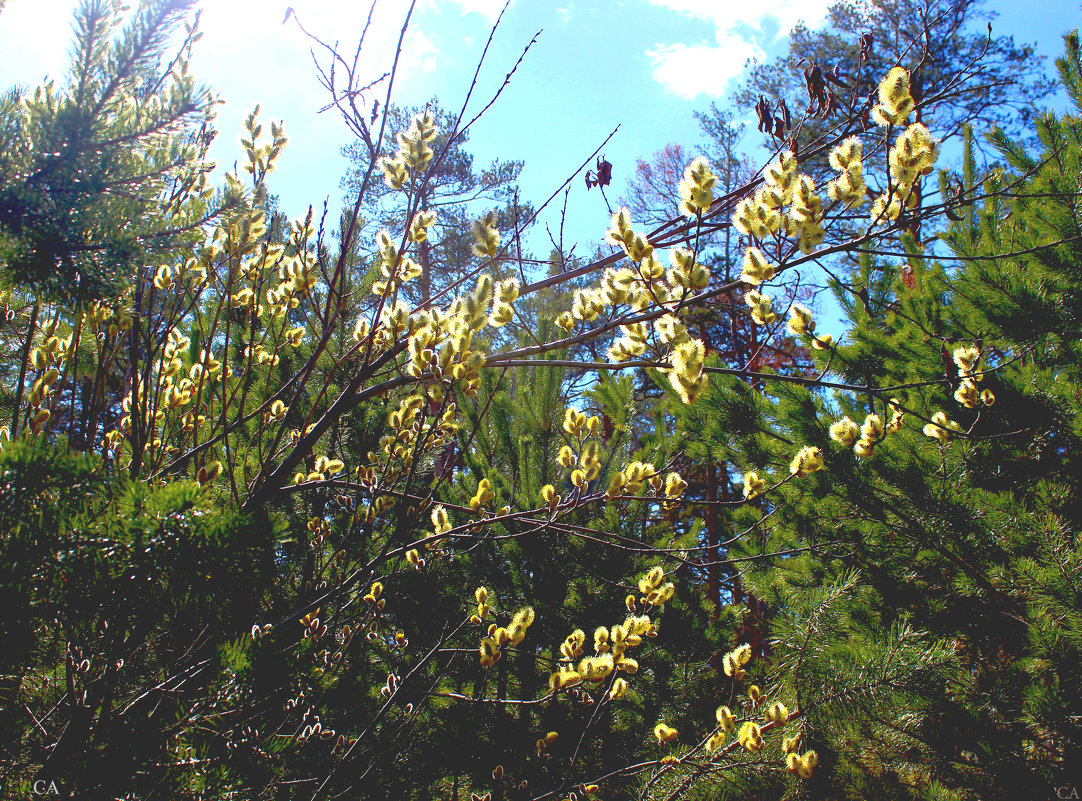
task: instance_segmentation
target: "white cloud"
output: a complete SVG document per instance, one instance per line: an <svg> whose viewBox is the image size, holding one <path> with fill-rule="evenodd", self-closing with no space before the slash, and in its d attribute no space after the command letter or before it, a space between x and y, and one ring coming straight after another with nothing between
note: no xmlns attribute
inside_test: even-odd
<svg viewBox="0 0 1082 801"><path fill-rule="evenodd" d="M7 88L10 84L37 85L47 74L60 80L67 65L67 51L70 39L68 22L76 5L75 0L9 0L0 17L0 86ZM59 19L65 24L56 24Z"/></svg>
<svg viewBox="0 0 1082 801"><path fill-rule="evenodd" d="M438 49L434 41L420 31L415 31L411 41L410 58L424 73L433 72L436 68Z"/></svg>
<svg viewBox="0 0 1082 801"><path fill-rule="evenodd" d="M560 7L555 10L563 23L568 23L574 6L573 2L569 2L566 7Z"/></svg>
<svg viewBox="0 0 1082 801"><path fill-rule="evenodd" d="M264 119L284 119L291 143L271 184L275 190L306 201L339 196L338 181L346 166L339 150L351 137L334 112L318 113L331 99L318 83L309 50L312 44L290 19L283 24L287 8L294 7L304 28L333 46L337 41L341 55L351 60L371 3L360 0L204 0L200 26L205 36L194 48L192 74L218 92L224 100L216 123L221 136L213 143L211 157L227 168L241 152L236 144L244 117L258 101L262 104ZM10 0L0 18L0 89L15 83L35 87L46 74L62 79L68 60L67 51L71 38L68 23L79 0ZM479 14L466 21L495 20L503 0L419 0L407 33L395 83L395 96L404 104L423 102L431 96L432 75L445 64L441 48L451 44L432 23L433 12ZM359 76L364 83L379 77L390 68L408 4L397 0L381 0L376 8L359 62ZM366 111L377 97L383 103L385 83L365 95L360 107ZM316 48L316 57L326 67L329 56Z"/></svg>
<svg viewBox="0 0 1082 801"><path fill-rule="evenodd" d="M752 42L724 31L717 30L717 46L707 44L687 45L682 43L670 44L660 44L646 52L653 65L652 74L656 80L677 96L690 100L701 94L716 97L724 93L727 83L742 72L747 58L760 58L764 55L762 49Z"/></svg>
<svg viewBox="0 0 1082 801"><path fill-rule="evenodd" d="M470 13L476 13L482 16L485 21L490 24L494 23L503 7L505 0L445 0L451 4L460 7L463 15Z"/></svg>
<svg viewBox="0 0 1082 801"><path fill-rule="evenodd" d="M825 20L828 10L835 0L772 0L768 2L720 2L716 0L647 0L654 5L664 7L682 14L708 20L714 23L719 30L731 30L741 25L748 25L758 29L767 18L775 20L780 25L780 35L787 35L799 20L815 28Z"/></svg>
<svg viewBox="0 0 1082 801"><path fill-rule="evenodd" d="M299 19L307 31L331 45L339 44L343 55L351 57L368 15L368 3L359 2L346 4L338 0L227 0L204 5L201 25L206 35L196 52L214 60L230 56L229 49L250 56L254 44L264 44L274 49L266 54L272 63L267 66L276 72L279 65L274 63L284 55L287 62L304 61L310 65L309 44L292 21L281 22L291 2ZM361 56L360 67L382 72L391 62L405 14L405 8L396 3L377 3ZM418 67L435 49L435 45L420 31L419 22L422 16L419 10L414 13L405 41L402 68ZM312 72L308 68L302 77L310 82ZM317 57L327 58L317 47ZM430 0L417 5L429 5Z"/></svg>
<svg viewBox="0 0 1082 801"><path fill-rule="evenodd" d="M647 51L653 67L654 78L671 92L689 100L700 94L715 97L723 95L729 81L741 73L746 60L750 57L761 59L765 54L759 42L765 34L764 25L768 20L777 26L777 37L787 36L800 20L815 29L825 22L828 8L835 0L789 0L720 2L716 0L646 0L652 4L704 21L713 26L716 44L659 43Z"/></svg>
<svg viewBox="0 0 1082 801"><path fill-rule="evenodd" d="M223 97L216 125L221 134L212 146L211 156L227 169L240 154L237 143L243 119L256 103L261 102L263 119L284 119L291 143L272 182L272 189L303 203L339 196L338 181L346 166L338 151L352 138L334 110L319 113L331 99L317 81L309 49L312 45L292 19L282 22L291 6L306 29L332 46L337 44L341 55L350 61L370 8L369 0L204 0L200 26L205 37L195 46L191 73ZM46 74L62 79L68 62L67 51L71 38L67 23L80 0L9 0L0 19L0 89L15 83L36 87ZM485 32L504 6L504 0L418 0L406 37L395 81L395 98L405 106L425 102L434 92L433 76L448 67L449 47L461 47L462 38L446 36L438 21L461 16L465 27ZM390 68L408 4L405 0L378 1L358 65L361 82L373 81ZM386 83L364 95L360 104L365 114L377 97L382 105ZM315 47L317 59L326 67L329 56Z"/></svg>

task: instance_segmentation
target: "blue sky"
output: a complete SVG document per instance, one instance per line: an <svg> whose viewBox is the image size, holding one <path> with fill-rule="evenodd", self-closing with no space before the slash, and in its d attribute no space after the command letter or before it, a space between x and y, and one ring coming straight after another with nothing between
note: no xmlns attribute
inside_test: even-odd
<svg viewBox="0 0 1082 801"><path fill-rule="evenodd" d="M475 98L483 105L537 30L542 33L505 95L473 130L470 147L480 165L496 157L524 159L523 196L537 203L548 197L618 124L621 130L604 151L614 166L614 201L636 161L675 140L694 153L699 134L692 113L724 98L737 83L747 57L769 58L785 50L787 33L798 19L816 27L822 23L829 0L513 0L495 40ZM333 209L342 200L338 184L347 163L339 153L349 134L333 112L319 113L328 98L317 82L305 39L294 25L281 23L290 4L310 31L351 50L369 6L361 0L209 0L204 4L203 31L191 69L225 98L214 155L223 164L239 157L240 121L256 102L262 103L266 118L284 119L291 143L271 184L293 217L329 197ZM420 104L437 95L446 106L459 106L502 0L420 0L409 35L395 99L401 104ZM67 24L77 0L10 0L0 16L0 85L36 85L47 75L62 76L70 37ZM1017 41L1035 42L1039 52L1054 58L1060 50L1062 30L1076 26L1080 17L1077 0L1040 0L1036 3L994 0L986 6L999 13L995 31L1012 33ZM407 3L402 0L380 0L364 62L375 78L388 66ZM600 238L609 219L601 198L575 180L568 208L567 237L584 241ZM545 237L541 233L531 238L535 250L544 253ZM558 204L546 219L554 229L559 225Z"/></svg>

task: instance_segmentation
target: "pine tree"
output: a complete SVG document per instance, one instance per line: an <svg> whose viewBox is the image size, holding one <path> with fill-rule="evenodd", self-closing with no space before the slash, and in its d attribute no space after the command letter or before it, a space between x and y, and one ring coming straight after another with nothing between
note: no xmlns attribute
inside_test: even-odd
<svg viewBox="0 0 1082 801"><path fill-rule="evenodd" d="M753 375L767 368L797 375L808 374L813 364L805 348L790 337L777 336L780 325L761 325L744 312L745 287L738 286L688 315L690 323L716 364L730 364ZM687 497L705 500L702 557L705 597L717 615L723 594L730 598L745 599L739 576L731 570L723 577L722 532L726 530L727 517L722 511L726 504L740 498L742 475L732 471L724 459L704 448L691 431L713 430L708 416L694 415L694 422L687 428L688 446L679 463L681 474L689 483ZM676 213L679 199L672 193L690 159L681 146L672 143L656 153L649 162L639 159L634 175L629 180L626 202L633 215L661 228ZM712 104L708 112L695 113L704 142L701 148L718 174L718 195L738 194L756 174L748 157L738 149L747 127L734 121L733 114ZM736 278L747 246L747 239L728 225L720 231L698 236L694 241L704 263L726 283ZM785 293L814 306L813 299L795 285L785 287ZM664 397L664 382L642 381L654 398ZM682 403L672 394L680 418ZM749 635L758 636L753 625L748 627ZM668 432L668 427L662 422L658 430Z"/></svg>
<svg viewBox="0 0 1082 801"><path fill-rule="evenodd" d="M265 534L266 522L223 513L199 487L175 482L163 488L109 476L98 459L33 441L8 443L0 452L0 471L6 477L0 512L2 570L0 592L5 611L0 628L5 644L0 669L4 681L0 741L0 761L12 783L44 778L95 797L164 791L137 766L173 758L173 735L186 705L204 703L212 676L243 672L248 663L244 639L260 593L268 586L272 542ZM66 691L66 725L51 749L43 754L29 735L35 725L15 698L49 696ZM195 666L203 680L187 682L174 672L182 663ZM185 776L171 778L169 794L187 792Z"/></svg>
<svg viewBox="0 0 1082 801"><path fill-rule="evenodd" d="M779 101L785 101L793 121L800 121L808 110L807 131L799 131L799 143L810 142L823 131L822 110L808 91L809 84L820 84L844 105L850 93L874 84L896 64L909 70L911 96L921 107L916 117L946 139L959 138L966 124L981 129L997 125L1016 135L1029 130L1033 115L1054 85L1044 73L1043 59L1028 45L1017 45L1011 35L993 35L991 26L995 13L983 10L983 0L840 0L830 7L827 28L817 32L799 24L790 34L789 53L770 63L755 63L735 101L741 107L751 109L762 97L769 103L774 116L780 118ZM816 69L836 80L811 76L809 71ZM949 79L958 74L966 76L959 83Z"/></svg>
<svg viewBox="0 0 1082 801"><path fill-rule="evenodd" d="M989 174L982 182L991 195L953 225L947 238L954 256L943 266L909 240L908 274L891 273L866 257L863 270L880 278L864 304L844 301L852 328L824 366L840 390L827 394L810 384L770 382L766 401L716 408L714 448L779 486L764 493L748 552L790 554L774 561L756 560L744 578L768 605L769 657L783 690L798 697L802 736L820 755L820 768L807 788L812 797L1013 798L1028 787L1053 785L1079 747L1079 559L1078 475L1079 259L1076 173L1081 155L1075 136L1081 73L1077 35L1071 35L1059 71L1076 108L1063 118L1049 114L1037 121L1038 154L996 129L989 139L1014 172ZM825 469L803 478L787 463L800 443L818 447L825 455ZM968 156L966 191L974 191L975 160Z"/></svg>
<svg viewBox="0 0 1082 801"><path fill-rule="evenodd" d="M472 245L471 220L491 212L493 224L501 230L515 232L518 237L527 230L534 211L528 202L520 200L517 181L523 166L521 161L496 159L488 167L478 170L468 149L469 131L455 129L456 114L441 107L435 98L422 108L391 105L383 113L389 131L404 131L418 114L426 111L439 131L428 145L433 150L434 167L427 172L424 182L414 187L416 193L414 214L435 214L429 237L418 245L418 260L422 271L415 286L405 290L413 303L423 303L467 274ZM368 194L363 200L363 210L373 225L388 228L401 228L405 223L400 211L385 203L397 191L382 182L370 185ZM370 157L363 143L358 141L343 150L353 166L341 183L348 193L356 193ZM379 157L390 158L399 145L393 141L386 142Z"/></svg>
<svg viewBox="0 0 1082 801"><path fill-rule="evenodd" d="M1077 746L1077 307L1076 117L1042 120L1040 156L996 133L1014 172L981 176L970 163L961 186L945 193L958 263L944 267L910 235L906 201L937 160L935 135L919 124L900 126L916 106L899 70L880 77L889 135L823 142L822 153L780 154L760 178L721 198L710 165L693 160L677 188L680 216L645 234L627 211L615 214L598 258L575 264L554 253L549 276L529 284L501 272L516 248L490 216L454 233L470 250L445 295L410 304L432 218L416 215L417 191L436 171L435 121L422 111L398 134L398 150L365 168L384 177L399 211L387 233L363 234L356 208L343 219L335 250L312 218L286 222L274 213L265 179L286 145L283 127L250 114L242 136L248 179L225 178L231 205L170 251L135 265L117 296L75 306L44 300L41 326L16 292L0 322L2 347L22 354L20 377L1 386L14 403L13 426L0 428L0 597L15 614L5 625L3 755L24 778L61 774L71 796L200 799L248 797L538 798L1005 797L1054 775ZM730 292L743 291L746 319L789 334L819 360L811 377L725 361L695 328L695 313ZM853 333L825 332L804 308L772 308L771 286L834 249L860 250L864 296L845 295ZM732 227L747 239L740 278L708 270L688 241ZM826 236L851 207L875 146L891 151L866 169L881 191L862 237ZM688 479L711 465L742 483L726 498L702 498ZM901 236L909 270L885 269L867 244ZM728 584L715 620L699 586L722 568ZM840 174L823 191L801 167L824 153ZM1069 92L1080 95L1077 39L1063 65ZM352 106L362 89L353 73L334 102ZM658 389L645 394L625 370L637 370Z"/></svg>
<svg viewBox="0 0 1082 801"><path fill-rule="evenodd" d="M996 125L1016 135L1029 130L1031 118L1052 91L1054 83L1045 73L1044 60L1030 45L1016 44L1011 35L993 35L994 13L983 10L983 0L840 0L829 8L827 29L815 32L800 24L791 33L788 53L771 63L755 64L734 101L741 107L759 112L763 143L768 150L790 147L802 152L839 127L838 108L861 108L862 119L853 131L873 128L872 109L878 100L876 89L880 77L897 65L907 70L908 91L916 104L912 119L936 131L939 142L957 143L968 124L983 129ZM917 181L909 205L916 211L939 200L935 187ZM808 161L809 174L820 184L831 177L829 166L813 156ZM908 230L919 240L936 235L916 216ZM862 221L857 217L850 227L836 226L838 233L859 229ZM836 271L844 274L855 266L847 257Z"/></svg>
<svg viewBox="0 0 1082 801"><path fill-rule="evenodd" d="M193 24L173 57L165 59L170 39L194 6L193 0L156 0L144 3L120 31L121 17L107 0L84 0L76 12L73 61L63 87L48 84L27 97L12 88L0 100L0 254L6 282L25 286L42 295L95 300L117 291L140 260L195 240L211 207L203 157L211 139L214 98L187 73L190 47L201 36Z"/></svg>

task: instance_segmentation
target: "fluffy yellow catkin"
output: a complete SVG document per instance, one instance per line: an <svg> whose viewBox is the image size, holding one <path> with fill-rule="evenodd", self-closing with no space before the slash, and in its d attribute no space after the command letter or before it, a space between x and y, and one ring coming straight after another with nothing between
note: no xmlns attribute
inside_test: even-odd
<svg viewBox="0 0 1082 801"><path fill-rule="evenodd" d="M474 243L472 249L473 254L478 257L492 259L496 257L499 251L500 235L494 225L494 219L491 215L483 219L477 220L473 223L472 231Z"/></svg>
<svg viewBox="0 0 1082 801"><path fill-rule="evenodd" d="M787 330L792 335L798 337L814 332L815 324L810 311L799 304L793 303L790 308L790 317L787 323Z"/></svg>
<svg viewBox="0 0 1082 801"><path fill-rule="evenodd" d="M828 183L827 192L830 198L848 208L861 205L866 199L867 189L863 177L862 151L863 147L862 142L855 137L850 137L837 145L831 152L829 158L830 165L839 172L838 176Z"/></svg>
<svg viewBox="0 0 1082 801"><path fill-rule="evenodd" d="M860 433L860 425L847 416L841 419L830 426L829 432L832 439L840 444L844 447L852 447L857 440Z"/></svg>
<svg viewBox="0 0 1082 801"><path fill-rule="evenodd" d="M805 477L823 468L824 466L824 460L822 450L814 446L805 446L795 456L790 465L790 473L799 478Z"/></svg>
<svg viewBox="0 0 1082 801"><path fill-rule="evenodd" d="M740 278L745 283L756 286L773 278L775 274L775 268L757 247L748 247L745 251L745 257Z"/></svg>
<svg viewBox="0 0 1082 801"><path fill-rule="evenodd" d="M694 219L707 210L713 202L713 188L716 184L717 180L706 160L700 157L693 160L691 164L685 170L683 178L678 187L679 205L680 213L687 217Z"/></svg>
<svg viewBox="0 0 1082 801"><path fill-rule="evenodd" d="M659 744L669 743L678 736L678 731L662 722L657 724L654 728L653 732Z"/></svg>
<svg viewBox="0 0 1082 801"><path fill-rule="evenodd" d="M885 126L902 123L914 110L915 104L910 94L908 71L899 66L894 66L881 81L878 87L878 96L879 102L872 111L872 118L878 125Z"/></svg>
<svg viewBox="0 0 1082 801"><path fill-rule="evenodd" d="M948 418L945 412L941 411L936 411L931 418L931 422L925 425L923 429L923 433L930 438L936 439L944 443L948 443L952 440L955 433L961 431L961 426L956 422Z"/></svg>
<svg viewBox="0 0 1082 801"><path fill-rule="evenodd" d="M744 481L743 494L746 499L751 499L758 496L767 487L767 482L759 477L758 471L752 471L744 474Z"/></svg>
<svg viewBox="0 0 1082 801"><path fill-rule="evenodd" d="M736 729L736 720L734 715L728 706L719 706L716 711L715 716L716 721L720 726L723 732L728 733L733 733Z"/></svg>
<svg viewBox="0 0 1082 801"><path fill-rule="evenodd" d="M761 294L757 291L753 290L749 290L744 296L745 303L749 306L750 315L755 322L760 325L768 325L772 323L776 320L776 314L771 308L772 298Z"/></svg>
<svg viewBox="0 0 1082 801"><path fill-rule="evenodd" d="M800 756L794 752L789 752L786 757L786 766L788 771L806 779L811 778L818 763L818 756L815 751L811 750Z"/></svg>
<svg viewBox="0 0 1082 801"><path fill-rule="evenodd" d="M762 735L760 726L752 721L746 721L741 727L737 737L739 743L749 752L757 752L762 751L765 746L765 741Z"/></svg>
<svg viewBox="0 0 1082 801"><path fill-rule="evenodd" d="M691 339L674 346L671 357L670 382L684 403L693 404L708 386L707 378L703 372L705 352L705 346L701 340Z"/></svg>

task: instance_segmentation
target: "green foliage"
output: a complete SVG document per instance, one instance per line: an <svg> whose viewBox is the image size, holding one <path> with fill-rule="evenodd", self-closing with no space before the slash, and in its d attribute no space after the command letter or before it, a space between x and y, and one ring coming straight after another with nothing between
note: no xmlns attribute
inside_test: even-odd
<svg viewBox="0 0 1082 801"><path fill-rule="evenodd" d="M194 5L193 0L157 0L142 3L124 27L114 5L103 0L83 0L76 14L72 62L63 88L50 83L31 94L12 88L0 100L0 259L5 283L26 286L43 296L94 299L111 296L121 289L136 265L170 253L173 248L199 237L198 227L209 211L204 154L211 137L208 125L213 115L213 100L187 73L188 50L198 35L191 26L175 58L162 64L171 37Z"/></svg>
<svg viewBox="0 0 1082 801"><path fill-rule="evenodd" d="M705 404L735 436L718 435L706 424L712 442L745 469L775 465L778 481L795 446L814 443L828 453L826 471L788 482L765 497L759 529L774 553L806 548L802 555L756 562L743 579L749 591L768 607L772 666L787 692L799 696L804 735L820 754L821 768L807 788L810 797L891 798L1011 798L1062 777L1063 759L1082 744L1078 700L1063 688L1079 686L1079 580L1073 566L1080 556L1078 489L1080 321L1077 192L1079 117L1043 117L1036 126L1043 151L1035 155L997 130L991 138L1017 174L985 177L985 190L1010 186L1011 201L994 194L953 225L946 238L958 260L950 269L912 249L901 277L866 256L853 280L863 292L838 292L852 327L843 345L822 362L848 389L828 395L792 385L767 385L771 406L749 423L736 400L717 401L718 381ZM869 413L890 419L894 403L906 413L906 423L862 457L828 439L826 428L845 414L860 424ZM967 378L953 353L964 346L980 349L979 388L993 392L994 402L967 409L955 393ZM961 433L948 444L919 433L939 409L959 422ZM1060 73L1078 88L1077 38L1070 37ZM967 147L966 190L972 191L976 169Z"/></svg>
<svg viewBox="0 0 1082 801"><path fill-rule="evenodd" d="M795 118L809 100L801 69L809 63L819 65L824 72L836 67L846 84L861 76L873 76L873 84L896 63L910 70L912 96L917 102L930 101L921 111L921 121L948 136L959 136L967 123L982 128L1005 127L1014 135L1026 132L1041 103L1053 91L1053 84L1044 73L1043 57L1036 55L1032 45L1015 43L1013 35L993 35L991 25L996 13L983 9L983 0L838 0L828 9L828 25L817 31L799 23L790 34L789 53L770 63L754 63L736 101L744 108L751 108L762 95L773 104L785 99ZM954 83L959 65L981 61L981 81ZM823 130L823 123L813 117L799 134L810 142ZM871 35L871 46L861 57L861 35ZM844 98L847 89L833 84L830 88Z"/></svg>
<svg viewBox="0 0 1082 801"><path fill-rule="evenodd" d="M16 160L40 152L18 144L78 120L89 97L120 153L98 178L136 182L130 207L97 190L77 197L72 218L35 216L62 183L27 197L25 175L0 187L9 204L0 265L21 286L5 294L0 349L16 367L2 372L0 453L0 764L20 782L47 776L85 798L570 798L1014 799L1056 780L1082 746L1082 505L1078 504L1082 431L1082 212L1078 207L1082 119L1074 113L1035 121L1036 148L997 129L990 135L1008 167L981 174L968 130L961 182L939 176L952 226L934 246L918 235L936 227L935 204L883 219L852 239L846 213L819 196L794 156L781 159L770 181L801 198L767 202L753 181L707 198L717 176L703 163L680 190L685 217L649 240L619 213L607 238L620 249L587 262L553 252L543 280L500 285L515 259L517 162L475 174L457 120L432 105L443 132L391 105L400 153L389 163L358 145L358 167L388 181L339 220L337 256L311 218L286 223L263 182L285 144L282 126L249 116L243 141L252 190L228 177L229 208L212 210L199 148L185 140L189 78L165 79L156 60L186 3L147 2L115 37L116 6L82 4L72 88L25 104L15 92L0 100L0 132ZM829 280L850 327L834 343L797 310L785 334L750 279L695 265L702 229L728 230L739 203L749 216L791 206L774 229L745 215L746 240L776 253L778 274L819 259L819 225L842 226L838 249L861 252L847 281ZM163 249L126 260L110 231L158 195L166 175L187 186L171 208ZM87 261L48 256L67 270L54 286L33 277L34 236L69 251L90 232L103 238ZM116 296L74 306L29 297L27 286L61 292L65 282ZM504 212L473 227L457 200L479 191ZM837 28L909 5L876 3L834 8ZM1060 72L1072 97L1082 97L1078 39L1070 37ZM701 121L717 134L731 172L733 118L715 111ZM692 244L667 271L652 249ZM407 229L415 212L439 206L441 223ZM392 230L372 245L360 209ZM884 174L890 192L921 183L915 169L906 181ZM903 248L887 262L875 254L888 239ZM605 352L620 330L625 362ZM943 41L975 48L957 28ZM169 134L145 139L147 118ZM1027 51L994 43L1007 60ZM859 126L860 106L838 128Z"/></svg>
<svg viewBox="0 0 1082 801"><path fill-rule="evenodd" d="M381 146L379 157L390 157L398 146L390 133L405 130L415 115L424 111L431 115L440 131L430 144L434 152L433 165L416 189L416 203L409 213L435 211L436 219L428 238L418 248L419 261L422 271L416 286L403 289L414 302L424 302L470 273L472 238L470 234L471 222L490 212L498 229L525 231L534 211L530 204L520 199L517 182L523 166L521 161L496 159L487 167L476 167L468 149L469 133L455 113L441 107L435 98L422 108L390 105L379 119L389 133ZM402 211L389 203L394 193L382 180L369 181L362 203L370 224L362 240L371 239L378 227L394 229L403 227L405 220ZM349 194L360 192L371 157L365 142L357 141L343 149L352 166L341 182Z"/></svg>
<svg viewBox="0 0 1082 801"><path fill-rule="evenodd" d="M81 701L82 714L110 722L90 730L88 718L74 717L70 733L44 761L50 776L98 792L119 792L133 764L167 755L176 704L197 702L206 681L179 694L165 692L171 667L184 657L197 656L198 670L208 678L220 670L240 671L244 658L235 645L218 652L215 643L244 631L268 578L273 543L267 539L268 527L217 510L200 487L180 482L156 487L109 476L98 459L44 444L20 441L0 449L0 472L5 482L0 512L2 572L0 576L0 597L6 610L0 635L5 640L0 676L17 678L5 690L58 698L67 690L89 689ZM0 748L7 764L26 765L30 754L15 722L22 716L7 697L3 707L7 717ZM167 680L161 689L130 698L145 673ZM103 685L89 682L101 675L112 678ZM13 775L30 778L20 767Z"/></svg>

